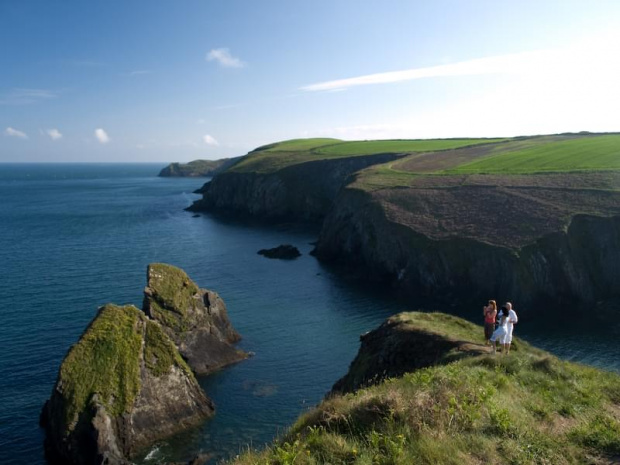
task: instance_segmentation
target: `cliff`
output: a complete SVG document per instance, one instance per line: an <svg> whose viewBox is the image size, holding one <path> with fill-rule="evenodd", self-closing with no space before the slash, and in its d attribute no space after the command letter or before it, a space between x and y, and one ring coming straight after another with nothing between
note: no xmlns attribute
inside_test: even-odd
<svg viewBox="0 0 620 465"><path fill-rule="evenodd" d="M379 154L370 156L307 161L270 172L229 170L218 175L199 190L203 197L187 209L191 211L214 211L246 215L267 219L279 219L283 218L316 221L321 220L331 208L339 191L346 183L351 174L373 164L382 163L398 158L399 154Z"/></svg>
<svg viewBox="0 0 620 465"><path fill-rule="evenodd" d="M201 422L213 414L214 406L201 390L190 369L180 356L171 340L166 336L157 322L149 320L143 312L132 306L121 307L110 304L103 307L79 340L70 350L62 364L50 399L46 404L42 413L42 422L46 431L46 453L53 463L86 464L125 464L136 451L160 439Z"/></svg>
<svg viewBox="0 0 620 465"><path fill-rule="evenodd" d="M135 307L109 304L101 308L78 342L70 350L62 363L50 400L46 402L41 415L41 423L46 432L46 454L52 463L84 465L99 464L126 465L134 454L157 441L199 424L214 413L213 403L205 396L194 376L194 372L204 374L246 358L247 354L230 345L241 338L229 322L224 301L214 292L201 289L180 269L170 265L156 263L148 266L143 311Z"/></svg>
<svg viewBox="0 0 620 465"><path fill-rule="evenodd" d="M458 465L521 463L526 464L565 464L584 463L612 465L620 459L620 375L562 361L519 340L514 340L518 350L508 355L491 355L483 345L483 328L446 314L413 312L396 315L362 339L362 346L348 373L338 384L347 384L346 395L333 393L316 407L301 415L287 433L262 452L248 451L230 462L237 465L261 463L293 463L301 465L323 463L435 464Z"/></svg>
<svg viewBox="0 0 620 465"><path fill-rule="evenodd" d="M158 176L163 177L203 177L214 176L219 172L223 171L236 163L241 157L235 157L216 160L195 160L184 164L175 162L170 164L161 170Z"/></svg>
<svg viewBox="0 0 620 465"><path fill-rule="evenodd" d="M173 340L181 354L193 371L198 374L208 374L225 366L247 358L248 354L233 347L232 344L240 340L240 336L231 325L224 302L215 292L199 288L187 275L183 270L167 264L156 263L148 265L147 274L147 284L143 306L144 311L150 318L161 323L163 331Z"/></svg>
<svg viewBox="0 0 620 465"><path fill-rule="evenodd" d="M551 307L591 308L620 297L620 192L607 186L620 184L619 173L572 174L568 173L530 176L414 176L405 185L376 187L371 184L375 179L374 174L362 172L356 181L343 190L324 222L315 252L319 258L363 267L372 275L411 295L425 295L446 299L485 299L491 297L517 301L522 311L541 312Z"/></svg>

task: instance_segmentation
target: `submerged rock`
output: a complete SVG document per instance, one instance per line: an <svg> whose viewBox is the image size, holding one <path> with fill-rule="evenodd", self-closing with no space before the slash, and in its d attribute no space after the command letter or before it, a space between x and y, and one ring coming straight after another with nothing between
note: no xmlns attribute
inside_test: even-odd
<svg viewBox="0 0 620 465"><path fill-rule="evenodd" d="M73 464L127 464L136 451L186 428L197 425L214 413L214 406L201 389L192 372L158 322L152 321L141 311L133 306L119 306L108 304L101 308L78 342L70 350L62 364L50 399L43 408L41 422L46 431L46 454L52 463Z"/></svg>
<svg viewBox="0 0 620 465"><path fill-rule="evenodd" d="M248 358L250 355L231 346L240 340L240 336L234 329L229 321L225 304L217 293L199 288L182 269L166 264L157 263L148 265L147 276L147 286L144 291L143 309L149 317L161 323L164 331L176 344L181 354L196 374L207 374L233 363Z"/></svg>
<svg viewBox="0 0 620 465"><path fill-rule="evenodd" d="M302 255L297 248L289 244L285 244L274 248L268 249L260 249L257 253L271 259L293 259Z"/></svg>

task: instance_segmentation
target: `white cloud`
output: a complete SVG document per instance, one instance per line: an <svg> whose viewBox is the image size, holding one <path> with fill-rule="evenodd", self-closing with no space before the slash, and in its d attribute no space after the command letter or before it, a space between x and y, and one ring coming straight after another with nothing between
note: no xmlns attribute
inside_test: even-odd
<svg viewBox="0 0 620 465"><path fill-rule="evenodd" d="M28 138L27 134L21 131L15 129L11 127L7 127L5 131L5 134L9 136L16 137L23 139L28 139Z"/></svg>
<svg viewBox="0 0 620 465"><path fill-rule="evenodd" d="M100 143L103 144L107 144L110 140L110 139L108 135L104 129L99 128L95 130L95 136Z"/></svg>
<svg viewBox="0 0 620 465"><path fill-rule="evenodd" d="M204 143L210 146L217 146L220 144L219 143L213 136L206 134L208 135L204 135L203 138Z"/></svg>
<svg viewBox="0 0 620 465"><path fill-rule="evenodd" d="M318 83L300 87L305 91L335 91L347 89L351 87L376 84L382 84L406 81L425 78L508 73L521 73L535 69L553 59L557 56L557 52L549 50L536 51L482 58L455 63L421 68L373 74Z"/></svg>
<svg viewBox="0 0 620 465"><path fill-rule="evenodd" d="M239 59L231 55L229 49L225 48L220 48L218 49L213 49L207 53L206 58L207 61L217 61L222 67L231 68L242 68L246 64Z"/></svg>
<svg viewBox="0 0 620 465"><path fill-rule="evenodd" d="M59 131L58 129L47 129L46 132L52 140L57 140L62 138L63 136Z"/></svg>

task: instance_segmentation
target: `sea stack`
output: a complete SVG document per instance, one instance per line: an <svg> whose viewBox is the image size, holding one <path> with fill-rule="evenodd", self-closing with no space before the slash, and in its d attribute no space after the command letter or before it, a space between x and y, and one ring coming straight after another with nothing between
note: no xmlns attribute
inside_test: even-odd
<svg viewBox="0 0 620 465"><path fill-rule="evenodd" d="M45 454L51 463L77 465L126 465L141 450L157 441L199 424L214 413L214 406L197 383L194 373L208 373L231 363L247 358L248 354L234 348L231 344L241 339L230 323L223 300L214 292L199 288L182 269L159 263L147 266L148 284L145 290L144 307L141 311L132 305L120 306L111 303L103 306L76 344L69 351L62 364L51 396L43 408L40 421L46 432Z"/></svg>
<svg viewBox="0 0 620 465"><path fill-rule="evenodd" d="M41 420L46 432L46 455L52 463L88 465L93 464L128 464L131 457L139 450L158 440L200 423L213 414L214 406L201 389L192 372L158 322L152 321L137 307L108 304L101 308L78 342L70 350L63 362L50 399L44 406Z"/></svg>
<svg viewBox="0 0 620 465"><path fill-rule="evenodd" d="M147 271L147 286L144 291L143 311L151 318L161 323L163 331L174 341L181 354L196 374L208 374L225 366L247 358L248 354L235 348L231 345L240 340L240 336L234 329L229 321L225 304L218 294L212 291L199 288L182 269L166 264L156 263L149 265Z"/></svg>

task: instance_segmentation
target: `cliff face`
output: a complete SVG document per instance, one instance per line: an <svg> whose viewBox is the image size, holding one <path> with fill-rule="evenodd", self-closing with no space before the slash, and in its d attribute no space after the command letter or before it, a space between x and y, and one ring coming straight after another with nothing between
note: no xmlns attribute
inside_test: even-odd
<svg viewBox="0 0 620 465"><path fill-rule="evenodd" d="M121 307L109 304L102 308L76 345L72 347L62 364L53 392L42 413L42 422L46 430L46 452L52 462L67 464L126 464L131 456L139 449L188 427L198 424L214 412L213 404L204 394L187 365L180 356L173 343L164 333L159 324L148 319L144 313L132 306Z"/></svg>
<svg viewBox="0 0 620 465"><path fill-rule="evenodd" d="M147 284L143 307L146 314L151 318L161 323L163 330L174 342L193 371L199 374L207 374L225 366L247 358L248 354L235 348L231 344L239 341L240 337L229 321L225 304L217 293L199 288L187 275L183 270L167 264L149 264L147 271Z"/></svg>
<svg viewBox="0 0 620 465"><path fill-rule="evenodd" d="M399 154L379 154L370 156L333 159L307 162L287 167L271 173L227 171L218 175L200 190L204 197L196 202L188 209L192 211L222 211L249 215L266 219L287 218L317 221L323 218L331 208L338 193L352 173L371 165L387 162L399 158Z"/></svg>
<svg viewBox="0 0 620 465"><path fill-rule="evenodd" d="M611 206L607 211L575 215L561 214L553 207L549 208L548 216L540 215L543 233L539 237L528 229L535 222L529 222L537 205L529 199L524 202L522 214L508 204L489 207L492 201L459 205L456 200L446 206L428 204L416 190L400 190L398 201L386 199L387 192L370 192L352 187L343 190L331 212L325 220L316 249L319 258L363 266L371 275L389 282L410 294L427 295L446 299L467 297L485 299L492 298L514 300L523 311L539 312L549 305L591 306L605 300L619 298L620 288L620 215ZM484 238L484 234L462 220L449 218L428 227L430 221L436 222L441 215L440 209L448 207L461 212L471 210L470 217L482 225L492 222L498 229L505 227L508 232L492 232L495 242ZM503 226L500 217L512 214L513 225ZM464 189L451 193L455 197L467 197ZM453 220L463 231L449 232ZM525 228L523 233L513 234L520 226Z"/></svg>

